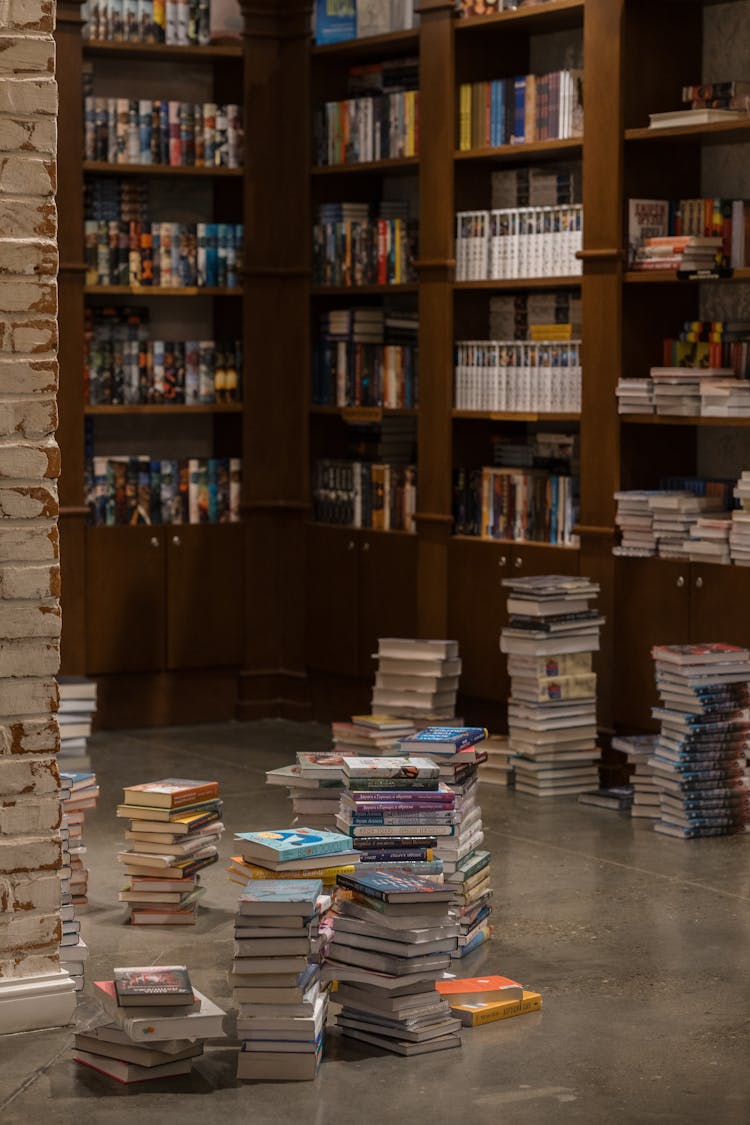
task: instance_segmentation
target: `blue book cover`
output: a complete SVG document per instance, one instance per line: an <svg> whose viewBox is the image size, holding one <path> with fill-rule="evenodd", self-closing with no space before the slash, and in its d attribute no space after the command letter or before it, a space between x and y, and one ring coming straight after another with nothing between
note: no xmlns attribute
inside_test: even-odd
<svg viewBox="0 0 750 1125"><path fill-rule="evenodd" d="M356 0L316 0L315 9L315 44L327 44L336 43L356 38L357 32L356 7Z"/></svg>
<svg viewBox="0 0 750 1125"><path fill-rule="evenodd" d="M76 785L81 786L85 782L95 784L96 780L96 775L92 772L82 772L60 771L60 775L61 779L65 779L71 786Z"/></svg>
<svg viewBox="0 0 750 1125"><path fill-rule="evenodd" d="M256 832L238 833L235 838L243 842L246 852L251 855L259 855L280 862L294 861L310 857L332 855L352 850L352 842L349 836L337 832L299 828Z"/></svg>
<svg viewBox="0 0 750 1125"><path fill-rule="evenodd" d="M526 89L526 79L524 75L515 79L514 84L514 123L513 136L510 143L522 144L526 142L525 131L525 111Z"/></svg>
<svg viewBox="0 0 750 1125"><path fill-rule="evenodd" d="M386 902L406 901L417 902L423 897L430 897L435 901L448 901L453 893L452 889L444 884L437 884L418 876L394 872L376 871L359 871L353 875L338 874L337 884L371 898Z"/></svg>
<svg viewBox="0 0 750 1125"><path fill-rule="evenodd" d="M318 879L303 879L297 880L266 879L262 880L249 880L239 898L239 903L286 904L290 903L299 904L304 916L315 914L317 900L322 892L322 881Z"/></svg>
<svg viewBox="0 0 750 1125"><path fill-rule="evenodd" d="M429 744L429 753L437 753L454 754L475 745L488 737L488 732L486 728L476 727L428 727L400 741L400 746L406 748L406 752L411 752L413 748L422 749Z"/></svg>

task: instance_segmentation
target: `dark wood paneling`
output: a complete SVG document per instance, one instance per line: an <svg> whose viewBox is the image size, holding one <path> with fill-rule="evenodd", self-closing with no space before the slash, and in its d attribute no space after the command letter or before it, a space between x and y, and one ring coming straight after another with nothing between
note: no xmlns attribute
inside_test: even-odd
<svg viewBox="0 0 750 1125"><path fill-rule="evenodd" d="M512 552L510 546L466 539L451 540L448 552L448 633L450 638L458 640L463 666L460 685L462 693L469 696L502 701L508 698L508 683L505 658L499 651L499 633L507 621L506 607L507 594L500 582L511 573Z"/></svg>
<svg viewBox="0 0 750 1125"><path fill-rule="evenodd" d="M414 637L416 632L417 588L417 542L415 536L362 532L359 547L359 670L361 675L372 679L374 668L372 654L377 652L378 637Z"/></svg>
<svg viewBox="0 0 750 1125"><path fill-rule="evenodd" d="M239 524L221 525L188 525L165 528L166 553L167 625L167 668L175 669L240 666L243 656L243 618L237 607L242 604L244 577L243 530Z"/></svg>
<svg viewBox="0 0 750 1125"><path fill-rule="evenodd" d="M135 671L155 671L164 668L165 650L165 593L164 528L125 527L91 528L87 530L87 562L90 579L86 586L87 632L87 674Z"/></svg>
<svg viewBox="0 0 750 1125"><path fill-rule="evenodd" d="M307 531L307 588L306 649L308 666L319 671L354 676L358 675L360 658L359 637L359 534L355 530L311 524Z"/></svg>
<svg viewBox="0 0 750 1125"><path fill-rule="evenodd" d="M234 717L236 701L236 674L228 670L203 669L199 671L167 672L137 672L97 676L98 700L95 722L96 729L120 729L177 725L190 723L228 721Z"/></svg>
<svg viewBox="0 0 750 1125"><path fill-rule="evenodd" d="M714 564L693 563L690 567L690 615L689 640L698 643L715 641L746 646L750 643L750 599L748 595L750 574L745 567L731 567Z"/></svg>

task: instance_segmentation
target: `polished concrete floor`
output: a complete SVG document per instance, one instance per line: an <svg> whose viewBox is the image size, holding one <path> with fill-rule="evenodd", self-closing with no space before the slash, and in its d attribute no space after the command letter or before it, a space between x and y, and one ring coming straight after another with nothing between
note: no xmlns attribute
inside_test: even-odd
<svg viewBox="0 0 750 1125"><path fill-rule="evenodd" d="M233 1077L235 1054L224 1045L212 1045L189 1078L125 1088L77 1065L69 1059L72 1029L0 1039L0 1123L174 1125L188 1121L285 1125L351 1125L353 1118L374 1123L510 1125L603 1125L610 1122L694 1125L746 1125L750 1120L750 908L750 837L684 843L657 836L645 824L562 800L547 802L514 796L486 785L482 797L495 886L495 940L465 963L467 976L489 970L509 975L544 994L544 1012L465 1032L462 1050L407 1060L330 1035L328 1057L315 1084L237 1084ZM328 731L314 726L268 722L97 735L91 751L103 794L88 829L91 905L82 922L90 948L89 981L109 976L113 964L186 963L197 986L220 1003L227 1001L226 971L231 959L231 920L237 891L217 865L205 874L208 890L199 925L185 930L125 928L115 895L121 881L115 860L123 825L113 816L121 785L168 774L219 778L229 830L288 825L286 791L266 788L263 770L290 762L298 749L326 747ZM98 1010L90 982L77 1011L80 1027L96 1022ZM231 834L227 833L221 853L230 855Z"/></svg>

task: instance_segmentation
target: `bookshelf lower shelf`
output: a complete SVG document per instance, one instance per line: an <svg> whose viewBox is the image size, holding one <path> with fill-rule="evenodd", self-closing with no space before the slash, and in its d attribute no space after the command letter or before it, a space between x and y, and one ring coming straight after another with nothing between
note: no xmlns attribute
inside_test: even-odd
<svg viewBox="0 0 750 1125"><path fill-rule="evenodd" d="M143 415L192 415L215 414L240 414L243 408L242 403L212 404L119 404L115 405L97 404L84 406L84 416Z"/></svg>
<svg viewBox="0 0 750 1125"><path fill-rule="evenodd" d="M464 281L458 281L454 283L454 291L501 291L505 290L514 291L522 291L528 289L545 289L580 288L583 279L581 275L574 276L480 280Z"/></svg>
<svg viewBox="0 0 750 1125"><path fill-rule="evenodd" d="M750 427L750 417L716 417L657 415L623 414L619 416L621 423L632 425L713 427Z"/></svg>
<svg viewBox="0 0 750 1125"><path fill-rule="evenodd" d="M488 412L459 409L453 409L452 414L453 419L522 422L580 422L581 417L580 413L554 413L532 412L504 412L492 411Z"/></svg>
<svg viewBox="0 0 750 1125"><path fill-rule="evenodd" d="M120 295L127 296L135 296L139 298L172 297L220 296L225 297L241 297L243 293L242 287L201 287L195 286L173 287L123 285L100 286L95 285L84 285L84 295L116 296Z"/></svg>
<svg viewBox="0 0 750 1125"><path fill-rule="evenodd" d="M581 550L577 545L555 544L542 541L493 538L482 536L460 535L453 535L450 540L458 542L468 542L481 544L512 547L517 549L538 548L543 548L547 550L558 550L568 552L573 552Z"/></svg>

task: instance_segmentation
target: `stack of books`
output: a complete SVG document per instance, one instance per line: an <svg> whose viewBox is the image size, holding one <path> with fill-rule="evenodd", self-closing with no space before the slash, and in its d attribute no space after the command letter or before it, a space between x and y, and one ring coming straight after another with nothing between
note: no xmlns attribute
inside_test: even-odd
<svg viewBox="0 0 750 1125"><path fill-rule="evenodd" d="M637 249L634 261L630 267L634 270L675 270L687 273L699 271L710 271L716 264L717 256L722 254L723 239L718 236L700 236L683 234L651 237L644 238Z"/></svg>
<svg viewBox="0 0 750 1125"><path fill-rule="evenodd" d="M84 677L62 676L58 678L59 696L59 708L57 716L60 733L60 748L57 759L59 768L70 772L90 770L91 761L87 751L88 740L91 734L93 720L97 706L97 683Z"/></svg>
<svg viewBox="0 0 750 1125"><path fill-rule="evenodd" d="M413 720L390 715L374 714L351 716L351 723L339 722L332 722L333 750L337 753L353 756L362 755L372 757L381 754L387 756L399 755L398 747L401 739L415 732L416 727Z"/></svg>
<svg viewBox="0 0 750 1125"><path fill-rule="evenodd" d="M658 556L663 558L688 559L693 551L697 557L701 550L694 546L697 541L691 534L699 519L711 516L722 521L730 516L724 516L724 502L722 497L713 495L699 496L688 490L677 490L653 494L648 501L653 517L653 531L657 546ZM703 548L703 555L709 553Z"/></svg>
<svg viewBox="0 0 750 1125"><path fill-rule="evenodd" d="M203 1039L223 1037L224 1012L192 986L186 966L115 967L112 980L95 982L105 1015L104 1023L76 1035L73 1056L75 1061L124 1084L174 1077L191 1073L193 1059L203 1054Z"/></svg>
<svg viewBox="0 0 750 1125"><path fill-rule="evenodd" d="M700 414L705 417L750 417L750 381L746 379L727 378L725 379L714 379L700 382L700 393L701 399Z"/></svg>
<svg viewBox="0 0 750 1125"><path fill-rule="evenodd" d="M433 727L419 732L402 743L402 750L433 760L438 769L441 784L454 794L454 825L450 835L438 835L436 845L436 857L442 861L445 881L452 890L451 904L460 926L457 949L450 955L455 958L463 957L491 938L492 930L489 921L492 896L490 862L490 853L481 848L484 838L481 808L478 801L479 766L488 758L478 744L486 739L487 731L480 727L445 728Z"/></svg>
<svg viewBox="0 0 750 1125"><path fill-rule="evenodd" d="M731 560L729 538L732 522L730 512L723 516L698 518L690 527L690 535L685 545L690 560L699 562L703 561L724 564L729 564Z"/></svg>
<svg viewBox="0 0 750 1125"><path fill-rule="evenodd" d="M198 872L218 861L217 845L223 829L218 782L176 778L167 778L159 781L126 787L122 804L117 806L117 815L129 820L126 837L129 848L117 855L129 880L119 893L119 900L128 904L130 924L193 924L197 919L199 900L204 890L199 885Z"/></svg>
<svg viewBox="0 0 750 1125"><path fill-rule="evenodd" d="M659 791L654 781L654 770L649 764L649 760L655 751L657 735L618 736L612 739L612 748L626 754L628 763L632 769L633 801L630 807L630 816L636 818L655 819L659 817L660 806Z"/></svg>
<svg viewBox="0 0 750 1125"><path fill-rule="evenodd" d="M512 787L514 779L513 752L510 747L507 736L491 735L482 743L482 750L487 754L487 760L480 766L479 777L481 782L498 785L502 787Z"/></svg>
<svg viewBox="0 0 750 1125"><path fill-rule="evenodd" d="M339 832L301 827L235 834L239 855L232 857L228 869L230 880L244 885L254 880L319 879L326 889L334 887L337 874L351 874L361 859L350 837Z"/></svg>
<svg viewBox="0 0 750 1125"><path fill-rule="evenodd" d="M435 720L450 720L455 715L457 691L461 667L457 642L450 640L429 640L398 638L379 638L377 658L378 664L372 698L373 712L384 711L400 718L412 719L417 725Z"/></svg>
<svg viewBox="0 0 750 1125"><path fill-rule="evenodd" d="M505 579L502 584L511 590L508 601L509 625L501 632L500 650L507 654L511 688L508 712L510 746L515 753L515 787L518 792L539 797L580 794L598 785L598 760L596 709L596 677L592 670L592 654L599 650L599 632L604 619L589 604L599 593L599 585L585 577L551 576Z"/></svg>
<svg viewBox="0 0 750 1125"><path fill-rule="evenodd" d="M682 839L745 832L750 816L750 776L746 765L750 696L750 650L729 644L711 643L656 646L652 649L660 704L651 713L662 725L653 755L649 760L660 799L660 814L654 825L655 831Z"/></svg>
<svg viewBox="0 0 750 1125"><path fill-rule="evenodd" d="M458 146L461 151L514 144L521 144L579 137L583 135L582 70L552 72L540 75L530 74L473 83L462 83L459 88Z"/></svg>
<svg viewBox="0 0 750 1125"><path fill-rule="evenodd" d="M654 381L650 378L621 378L618 382L616 393L618 404L618 413L623 414L653 414L655 409L654 400Z"/></svg>
<svg viewBox="0 0 750 1125"><path fill-rule="evenodd" d="M732 522L729 538L731 560L734 564L746 566L750 565L750 471L743 471L733 491L733 496L740 506L732 510L731 516Z"/></svg>
<svg viewBox="0 0 750 1125"><path fill-rule="evenodd" d="M88 956L88 947L81 937L79 915L88 905L88 880L89 872L84 859L87 850L83 838L83 827L86 811L95 808L100 792L94 773L61 773L60 797L62 806L61 834L63 846L61 900L62 932L60 946L61 967L75 982L76 992L84 988L84 966Z"/></svg>
<svg viewBox="0 0 750 1125"><path fill-rule="evenodd" d="M653 557L656 553L656 541L653 528L653 512L648 501L655 493L645 490L615 491L614 498L616 503L615 524L620 533L620 544L612 549L616 556L634 557Z"/></svg>
<svg viewBox="0 0 750 1125"><path fill-rule="evenodd" d="M293 825L304 825L311 828L335 829L336 817L339 810L339 797L344 788L343 777L343 756L339 753L297 752L297 760L293 765L277 768L266 773L267 784L285 786L292 803Z"/></svg>
<svg viewBox="0 0 750 1125"><path fill-rule="evenodd" d="M455 819L455 796L447 786L440 783L438 766L426 758L379 758L344 756L344 788L336 821L340 830L350 835L363 864L368 864L371 869L405 871L442 880L443 865L437 857L440 841L453 835Z"/></svg>
<svg viewBox="0 0 750 1125"><path fill-rule="evenodd" d="M729 368L659 367L652 367L650 374L653 385L653 398L656 414L672 416L700 416L702 412L702 400L708 393L710 384L715 382L720 384L733 377L733 370Z"/></svg>
<svg viewBox="0 0 750 1125"><path fill-rule="evenodd" d="M330 906L330 898L322 894L321 880L273 878L248 882L240 895L235 923L234 958L230 976L234 1005L238 1008L237 1034L242 1044L237 1063L238 1079L285 1080L310 1080L316 1077L323 1056L328 999L327 990L319 985L319 963L325 943L321 933L321 914Z"/></svg>
<svg viewBox="0 0 750 1125"><path fill-rule="evenodd" d="M449 910L451 890L411 874L366 869L351 876L338 876L338 883L348 894L338 896L334 908L334 933L327 961L322 970L322 980L339 982L335 999L343 1005L336 1025L343 1036L361 1040L401 1055L417 1055L461 1046L460 1021L452 1016L448 1003L441 998L434 985L451 963L450 954L456 948L458 927Z"/></svg>
<svg viewBox="0 0 750 1125"><path fill-rule="evenodd" d="M602 787L579 794L578 799L578 804L604 809L609 811L629 813L633 803L634 791L632 784L627 784L622 786Z"/></svg>
<svg viewBox="0 0 750 1125"><path fill-rule="evenodd" d="M459 1018L464 1026L472 1027L481 1026L503 1019L540 1010L542 1006L542 999L539 993L524 990L520 984L508 978L494 975L478 978L457 979L447 972L436 985L437 992L448 1001L452 1014Z"/></svg>

